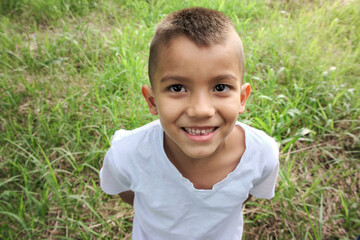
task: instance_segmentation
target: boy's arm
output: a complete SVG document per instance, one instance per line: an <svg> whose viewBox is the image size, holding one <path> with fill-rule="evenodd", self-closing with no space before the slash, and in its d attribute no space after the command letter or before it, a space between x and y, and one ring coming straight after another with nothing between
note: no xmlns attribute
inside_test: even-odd
<svg viewBox="0 0 360 240"><path fill-rule="evenodd" d="M134 192L132 191L126 191L119 194L119 195L123 201L133 206L134 196Z"/></svg>
<svg viewBox="0 0 360 240"><path fill-rule="evenodd" d="M244 202L243 205L245 205L252 197L252 195L250 193L248 197Z"/></svg>

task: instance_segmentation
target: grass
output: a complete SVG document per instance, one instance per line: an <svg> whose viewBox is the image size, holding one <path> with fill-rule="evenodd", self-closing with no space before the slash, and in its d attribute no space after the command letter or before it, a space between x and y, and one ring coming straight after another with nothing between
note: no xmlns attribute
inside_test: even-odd
<svg viewBox="0 0 360 240"><path fill-rule="evenodd" d="M168 13L187 6L202 6L222 10L233 20L245 46L246 60L246 81L251 83L253 91L245 113L239 119L276 137L281 147L281 164L276 195L272 202L256 199L246 205L244 239L353 239L360 234L360 138L360 100L360 4L359 0L349 1L223 1L151 1L69 1L20 0L2 2L0 9L0 239L95 239L99 238L130 239L133 211L117 197L106 196L100 189L98 174L112 135L116 129L138 127L154 119L149 113L140 93L141 85L147 83L147 66L148 48L156 23Z"/></svg>

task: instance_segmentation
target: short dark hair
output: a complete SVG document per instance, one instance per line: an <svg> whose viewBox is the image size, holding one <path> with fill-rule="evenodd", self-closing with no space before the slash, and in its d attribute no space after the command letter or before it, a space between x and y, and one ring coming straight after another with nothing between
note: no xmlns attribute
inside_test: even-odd
<svg viewBox="0 0 360 240"><path fill-rule="evenodd" d="M148 73L151 85L153 85L153 79L158 59L158 52L160 48L168 45L171 40L179 36L185 36L199 46L208 46L215 43L224 43L231 29L235 29L230 19L224 14L218 11L199 7L187 8L172 13L167 16L157 25L155 34L151 42L148 66ZM242 48L241 50L241 56L242 54Z"/></svg>

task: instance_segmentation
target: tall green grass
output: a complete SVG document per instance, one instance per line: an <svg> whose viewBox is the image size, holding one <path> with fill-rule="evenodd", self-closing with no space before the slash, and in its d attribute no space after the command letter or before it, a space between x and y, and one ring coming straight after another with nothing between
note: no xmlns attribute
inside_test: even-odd
<svg viewBox="0 0 360 240"><path fill-rule="evenodd" d="M99 1L95 0L64 0L60 1L54 0L2 0L0 7L0 14L11 17L14 19L26 22L27 21L33 21L42 24L46 24L55 20L59 20L64 17L70 16L75 17L79 16L83 16L90 13L94 8L99 8Z"/></svg>
<svg viewBox="0 0 360 240"><path fill-rule="evenodd" d="M246 221L244 239L354 239L360 232L360 186L360 139L360 104L359 97L360 83L360 1L178 1L73 1L3 1L0 7L0 239L59 239L63 238L88 239L103 238L130 239L133 210L116 196L110 197L103 193L99 186L98 172L114 131L119 128L134 128L155 119L148 111L140 92L141 85L147 83L147 64L148 50L155 24L168 13L188 6L202 6L221 10L233 20L244 44L246 59L246 81L252 84L252 94L241 120L274 136L281 146L281 166L276 195L271 202L257 199L247 204L244 212Z"/></svg>

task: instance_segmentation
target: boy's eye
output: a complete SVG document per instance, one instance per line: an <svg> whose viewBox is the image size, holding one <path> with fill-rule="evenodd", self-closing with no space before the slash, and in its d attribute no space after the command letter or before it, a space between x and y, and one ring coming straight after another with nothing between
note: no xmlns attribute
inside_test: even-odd
<svg viewBox="0 0 360 240"><path fill-rule="evenodd" d="M214 89L215 92L223 92L229 90L229 86L225 84L219 84L215 86Z"/></svg>
<svg viewBox="0 0 360 240"><path fill-rule="evenodd" d="M185 88L180 84L176 84L169 87L169 89L170 91L175 92L185 92Z"/></svg>

